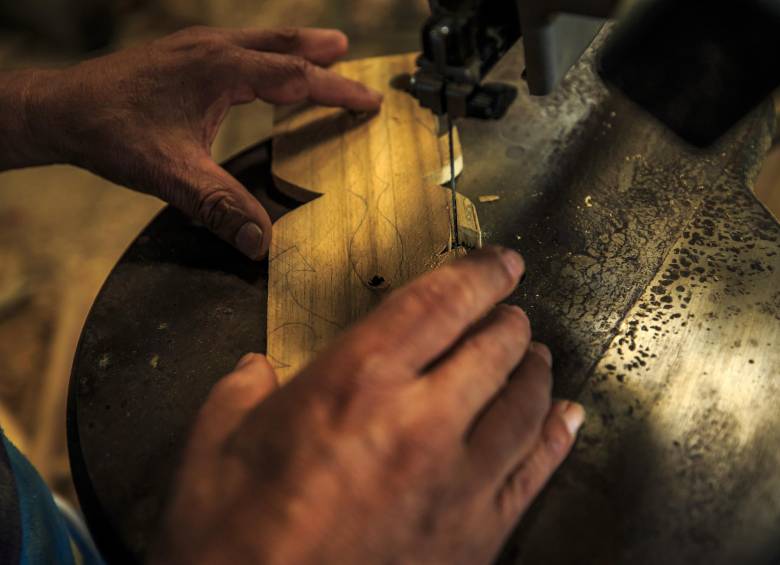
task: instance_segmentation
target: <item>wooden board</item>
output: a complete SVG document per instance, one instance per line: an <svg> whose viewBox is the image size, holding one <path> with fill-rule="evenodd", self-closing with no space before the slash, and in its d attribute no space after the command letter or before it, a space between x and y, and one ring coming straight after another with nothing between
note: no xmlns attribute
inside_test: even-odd
<svg viewBox="0 0 780 565"><path fill-rule="evenodd" d="M310 108L279 123L274 138L272 172L279 189L306 204L277 220L269 257L268 323L267 353L282 382L288 380L343 329L374 307L385 294L453 256L449 190L439 185L450 181L449 150L446 136L439 137L436 118L407 93L392 86L397 78L414 70L415 54L352 61L336 66L334 70L383 92L386 97L379 113L372 115L359 115L336 108ZM460 239L475 247L482 243L474 204L459 195ZM463 167L459 140L455 135L456 175Z"/></svg>

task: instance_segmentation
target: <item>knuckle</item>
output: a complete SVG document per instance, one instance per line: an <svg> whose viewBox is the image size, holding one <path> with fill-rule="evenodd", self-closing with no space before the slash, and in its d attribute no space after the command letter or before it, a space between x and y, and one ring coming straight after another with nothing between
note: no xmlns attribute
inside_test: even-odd
<svg viewBox="0 0 780 565"><path fill-rule="evenodd" d="M217 67L227 64L232 64L236 57L230 55L237 55L240 50L232 48L229 44L218 38L207 38L198 42L195 49L194 55L197 60L206 62Z"/></svg>
<svg viewBox="0 0 780 565"><path fill-rule="evenodd" d="M509 348L491 336L479 335L474 338L468 340L460 347L469 349L469 354L476 355L485 359L486 363L485 367L492 367L493 362L499 363L501 360L496 357L502 356L507 352Z"/></svg>
<svg viewBox="0 0 780 565"><path fill-rule="evenodd" d="M301 45L301 32L299 28L293 27L285 27L276 29L273 33L282 44L291 49Z"/></svg>
<svg viewBox="0 0 780 565"><path fill-rule="evenodd" d="M274 103L285 104L298 102L306 98L309 93L309 80L312 64L300 57L287 55L279 56L273 54L262 54L256 59L261 61L265 71L278 78L272 89L273 94L268 100Z"/></svg>
<svg viewBox="0 0 780 565"><path fill-rule="evenodd" d="M524 338L530 335L531 331L530 322L528 317L524 310L516 306L502 304L496 307L496 312L503 324L507 325L513 337L523 336Z"/></svg>
<svg viewBox="0 0 780 565"><path fill-rule="evenodd" d="M499 365L508 357L519 359L519 353L528 341L530 332L528 320L524 313L519 308L506 305L498 305L491 315L490 326L486 332L481 332L473 339L469 343L478 353L483 355L488 366L493 362Z"/></svg>
<svg viewBox="0 0 780 565"><path fill-rule="evenodd" d="M457 451L456 443L449 441L451 436L444 431L445 425L427 428L420 427L412 428L406 427L402 428L394 449L392 459L397 462L403 469L412 475L429 474L432 470L444 466Z"/></svg>
<svg viewBox="0 0 780 565"><path fill-rule="evenodd" d="M228 43L224 43L218 41L209 45L205 48L210 52L212 59L217 66L222 66L225 70L234 71L247 59L242 49Z"/></svg>
<svg viewBox="0 0 780 565"><path fill-rule="evenodd" d="M389 362L387 355L383 352L375 352L369 351L356 354L350 359L349 364L353 367L348 378L343 380L347 388L355 392L370 391L380 391L393 384L398 378L400 369L393 364Z"/></svg>
<svg viewBox="0 0 780 565"><path fill-rule="evenodd" d="M197 206L196 215L200 222L212 231L219 231L223 229L227 226L237 210L235 199L228 189L218 188L208 192L200 198Z"/></svg>
<svg viewBox="0 0 780 565"><path fill-rule="evenodd" d="M546 365L551 368L552 366L553 356L551 351L548 346L542 343L537 341L538 342L531 342L529 348L529 352L534 355L540 358L544 363Z"/></svg>
<svg viewBox="0 0 780 565"><path fill-rule="evenodd" d="M514 522L533 496L533 488L532 481L525 467L521 467L507 478L506 482L499 492L496 498L496 509L500 517L504 520L510 522Z"/></svg>
<svg viewBox="0 0 780 565"><path fill-rule="evenodd" d="M459 314L472 311L478 300L479 295L477 282L472 278L467 276L463 276L457 271L455 267L449 265L441 268L441 282L437 286L439 303L443 306L447 303L447 309L451 309L455 312Z"/></svg>
<svg viewBox="0 0 780 565"><path fill-rule="evenodd" d="M528 467L522 467L513 474L507 482L505 489L506 491L507 501L512 501L507 505L507 509L515 509L533 496L533 483L531 471Z"/></svg>
<svg viewBox="0 0 780 565"><path fill-rule="evenodd" d="M220 60L231 44L212 29L204 26L195 26L186 29L177 34L182 41L180 48L185 53L197 60L203 60L211 62L215 60Z"/></svg>
<svg viewBox="0 0 780 565"><path fill-rule="evenodd" d="M559 417L549 425L545 431L544 438L545 443L549 451L557 458L562 458L568 451L569 447L572 442L573 437Z"/></svg>
<svg viewBox="0 0 780 565"><path fill-rule="evenodd" d="M388 456L390 460L397 463L404 472L413 474L427 473L447 465L460 453L459 449L463 445L458 434L454 432L448 412L440 403L431 404L423 401L429 396L428 386L422 385L406 391L401 406L394 406L388 413L390 421L385 420L394 437L389 444Z"/></svg>
<svg viewBox="0 0 780 565"><path fill-rule="evenodd" d="M551 381L549 374L543 373L533 376L533 381L526 391L527 397L525 415L526 424L531 428L536 429L539 434L541 433L541 428L544 424L545 419L552 406Z"/></svg>
<svg viewBox="0 0 780 565"><path fill-rule="evenodd" d="M194 26L190 26L177 31L168 36L161 39L159 41L169 43L180 48L197 42L201 38L208 36L210 34L210 30L207 26L198 25Z"/></svg>
<svg viewBox="0 0 780 565"><path fill-rule="evenodd" d="M183 36L187 36L195 38L200 38L214 35L213 29L207 26L203 25L194 25L186 28L180 31L179 35Z"/></svg>
<svg viewBox="0 0 780 565"><path fill-rule="evenodd" d="M434 405L428 404L426 408L413 423L414 428L411 432L418 435L423 434L419 440L428 451L438 453L442 452L453 453L453 445L458 446L459 433L453 425L453 413L456 407L445 400Z"/></svg>
<svg viewBox="0 0 780 565"><path fill-rule="evenodd" d="M178 53L195 58L204 58L215 55L223 51L228 44L225 40L211 29L206 27L199 26L188 28L177 33L172 36L174 40L173 45Z"/></svg>
<svg viewBox="0 0 780 565"><path fill-rule="evenodd" d="M446 290L443 286L426 281L410 285L403 294L403 297L411 314L418 317L437 310L441 309L443 302L446 298Z"/></svg>
<svg viewBox="0 0 780 565"><path fill-rule="evenodd" d="M541 357L536 354L532 353L533 364L531 372L531 377L535 386L534 388L535 392L539 398L539 402L549 409L551 401L552 373L550 368Z"/></svg>
<svg viewBox="0 0 780 565"><path fill-rule="evenodd" d="M508 432L514 440L519 443L530 438L541 439L545 418L549 411L550 405L549 392L545 395L538 395L531 391L523 390L521 395L518 390L515 395L501 395L496 400L496 404L502 409L501 413L508 423Z"/></svg>
<svg viewBox="0 0 780 565"><path fill-rule="evenodd" d="M473 301L476 295L476 290L477 284L472 277L468 277L458 276L453 267L449 267L447 271L449 275L448 286L450 286L450 291L460 299L463 300Z"/></svg>
<svg viewBox="0 0 780 565"><path fill-rule="evenodd" d="M495 402L500 409L500 414L506 423L508 437L515 443L520 443L532 436L538 439L541 432L541 428L543 421L543 417L537 415L537 411L523 406L519 406L515 400L504 395L500 395Z"/></svg>
<svg viewBox="0 0 780 565"><path fill-rule="evenodd" d="M289 57L288 66L290 77L295 80L306 81L311 71L312 64L304 58L296 56Z"/></svg>

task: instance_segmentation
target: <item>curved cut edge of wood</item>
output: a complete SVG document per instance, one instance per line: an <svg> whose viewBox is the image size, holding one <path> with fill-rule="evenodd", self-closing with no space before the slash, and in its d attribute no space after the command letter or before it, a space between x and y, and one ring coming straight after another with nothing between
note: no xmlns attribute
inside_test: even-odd
<svg viewBox="0 0 780 565"><path fill-rule="evenodd" d="M380 118L384 108L375 113L356 113L346 109L308 105L304 106L275 108L272 148L273 152L271 170L277 189L286 195L302 203L308 202L324 193L310 187L319 185L312 178L302 175L302 169L308 168L312 144L322 145L322 137L340 136L349 131L365 127L370 121ZM333 71L363 83L383 93L387 99L391 94L401 93L392 83L399 74L410 74L415 68L414 62L419 53L377 57L339 63L331 67ZM447 134L438 135L439 128L438 119L429 111L419 106L416 100L406 93L402 94L414 108L414 119L428 129L437 133L440 160L430 164L423 177L430 185L445 185L451 181L451 169L449 159L449 142ZM456 178L463 172L464 162L458 129L453 127L454 170ZM402 71L390 75L379 73L365 73L366 68L396 66ZM326 133L329 128L333 134Z"/></svg>

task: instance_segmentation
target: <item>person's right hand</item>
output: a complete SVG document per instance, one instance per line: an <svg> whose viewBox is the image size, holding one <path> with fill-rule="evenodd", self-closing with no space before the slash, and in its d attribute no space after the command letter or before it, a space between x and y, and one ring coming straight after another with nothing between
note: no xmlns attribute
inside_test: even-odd
<svg viewBox="0 0 780 565"><path fill-rule="evenodd" d="M585 413L580 405L565 401L551 403L551 354L545 346L532 342L528 319L520 308L496 304L511 292L525 268L519 254L491 247L432 272L394 293L282 389L277 389L273 370L262 355L245 356L234 371L216 385L197 419L154 557L158 563L336 563L341 564L404 563L480 564L489 562L527 507L571 449Z"/></svg>

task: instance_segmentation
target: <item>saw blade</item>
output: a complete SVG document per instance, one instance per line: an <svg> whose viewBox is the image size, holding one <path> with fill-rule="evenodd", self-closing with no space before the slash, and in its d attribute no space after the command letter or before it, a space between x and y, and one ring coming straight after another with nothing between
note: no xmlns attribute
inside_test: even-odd
<svg viewBox="0 0 780 565"><path fill-rule="evenodd" d="M449 150L450 172L451 176L450 180L451 196L451 212L452 216L451 220L452 232L452 248L457 248L461 246L460 239L458 221L457 196L455 158L453 131L453 120L449 115L447 116L448 128Z"/></svg>

